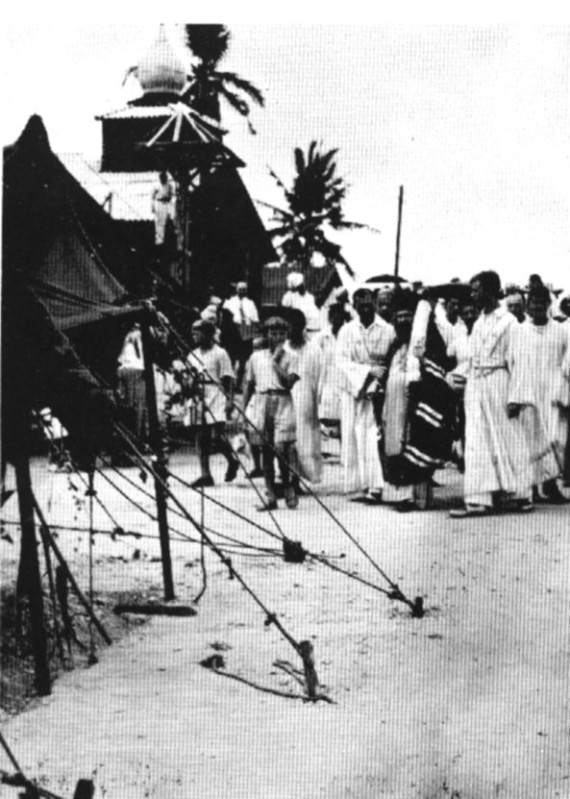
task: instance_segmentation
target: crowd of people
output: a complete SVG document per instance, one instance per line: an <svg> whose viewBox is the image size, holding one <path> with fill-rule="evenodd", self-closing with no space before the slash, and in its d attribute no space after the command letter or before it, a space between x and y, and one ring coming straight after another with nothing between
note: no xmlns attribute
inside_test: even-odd
<svg viewBox="0 0 570 799"><path fill-rule="evenodd" d="M388 503L400 511L425 509L432 503L436 470L452 464L463 473L464 506L451 512L457 518L481 516L498 509L529 512L537 502L563 503L570 476L568 433L570 406L570 297L556 298L536 274L525 289L508 286L503 293L498 273L484 270L465 285L456 280L443 286L389 289L374 294L367 286L356 289L350 298L344 291L325 310L318 308L300 273L292 273L280 307L262 322L245 283L237 283L235 294L224 302L213 295L192 328L193 350L172 365L170 383L164 380L161 407L167 416L176 405L197 429L201 471L194 484L202 489L213 485L209 456L216 450L227 458L226 482L234 480L240 463L227 434L227 420L237 418L247 439L253 465L249 477L265 480L265 498L261 510L276 510L282 496L288 508L296 508L304 486L321 482L323 471L322 439L339 439L344 491L350 500L372 505ZM126 341L121 371L136 349L136 334ZM129 379L124 390L133 394Z"/></svg>

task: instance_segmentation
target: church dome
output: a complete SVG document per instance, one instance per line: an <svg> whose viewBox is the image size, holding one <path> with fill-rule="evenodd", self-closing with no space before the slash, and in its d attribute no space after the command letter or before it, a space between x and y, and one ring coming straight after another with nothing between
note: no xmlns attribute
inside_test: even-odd
<svg viewBox="0 0 570 799"><path fill-rule="evenodd" d="M139 63L137 70L137 77L145 96L156 95L180 94L186 83L187 71L183 62L175 53L167 37L165 26L161 24L158 37Z"/></svg>

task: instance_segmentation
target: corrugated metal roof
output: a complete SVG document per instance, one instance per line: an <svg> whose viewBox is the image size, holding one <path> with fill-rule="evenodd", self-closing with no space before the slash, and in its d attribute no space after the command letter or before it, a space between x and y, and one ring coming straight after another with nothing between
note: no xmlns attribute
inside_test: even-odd
<svg viewBox="0 0 570 799"><path fill-rule="evenodd" d="M98 160L87 160L84 155L79 153L57 153L58 157L69 171L79 182L88 193L115 219L131 221L149 221L153 219L151 204L151 195L157 179L157 174L153 172L133 173L100 173Z"/></svg>
<svg viewBox="0 0 570 799"><path fill-rule="evenodd" d="M115 119L150 118L169 117L172 113L171 109L164 105L154 106L136 105L128 106L101 114L96 116L96 120Z"/></svg>

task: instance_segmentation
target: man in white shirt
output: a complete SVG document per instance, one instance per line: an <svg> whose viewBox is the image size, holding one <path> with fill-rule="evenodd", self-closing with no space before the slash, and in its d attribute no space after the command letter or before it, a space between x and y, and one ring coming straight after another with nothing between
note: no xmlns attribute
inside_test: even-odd
<svg viewBox="0 0 570 799"><path fill-rule="evenodd" d="M380 502L384 482L378 447L379 430L374 408L374 398L381 389L386 373L385 359L389 349L395 338L394 328L375 314L373 294L367 289L358 289L353 296L353 305L359 317L344 325L338 333L337 346L337 365L342 378L341 413L341 427L343 434L341 445L341 459L344 470L344 489L347 493L362 492L353 499L373 504Z"/></svg>
<svg viewBox="0 0 570 799"><path fill-rule="evenodd" d="M211 474L209 458L216 443L218 451L226 458L228 465L224 482L231 482L237 475L239 462L225 436L224 428L233 406L232 396L234 380L234 375L228 353L214 342L215 328L209 321L199 320L192 325L192 336L196 347L188 354L187 363L193 374L197 391L194 398L200 431L198 441L201 471L201 476L191 484L196 488L203 488L213 486L214 482Z"/></svg>
<svg viewBox="0 0 570 799"><path fill-rule="evenodd" d="M304 280L304 276L298 272L291 272L288 276L287 280L288 290L284 295L280 304L285 308L293 308L301 311L305 317L306 325L306 333L309 340L321 330L321 315L316 303L313 295L307 291Z"/></svg>
<svg viewBox="0 0 570 799"><path fill-rule="evenodd" d="M562 475L567 434L567 414L570 403L570 386L564 371L564 365L570 343L565 327L548 316L551 300L549 291L544 285L530 289L528 300L529 319L519 327L515 342L516 354L508 403L519 408L521 421L527 437L533 470L533 493L535 501L566 502L555 481Z"/></svg>
<svg viewBox="0 0 570 799"><path fill-rule="evenodd" d="M223 307L231 312L234 322L237 326L239 333L239 342L236 342L234 368L236 368L236 385L239 390L241 386L245 365L252 353L252 344L254 337L258 334L259 322L258 310L254 302L247 296L248 286L246 282L241 281L236 284L236 294L224 302Z"/></svg>
<svg viewBox="0 0 570 799"><path fill-rule="evenodd" d="M474 325L470 338L470 351L465 398L465 414L466 418L465 445L464 509L450 512L453 518L462 518L485 515L493 509L494 497L501 495L511 503L511 508L522 512L532 510L530 456L524 430L518 417L520 410L509 404L509 393L516 355L514 344L519 325L514 316L499 303L501 287L499 275L492 271L483 271L471 280L473 298L482 312Z"/></svg>
<svg viewBox="0 0 570 799"><path fill-rule="evenodd" d="M248 337L251 339L255 336L255 327L259 322L259 316L257 308L254 302L247 296L248 288L248 283L241 281L236 284L236 294L223 303L223 307L231 311L234 321L237 325L246 329L251 328L252 335Z"/></svg>

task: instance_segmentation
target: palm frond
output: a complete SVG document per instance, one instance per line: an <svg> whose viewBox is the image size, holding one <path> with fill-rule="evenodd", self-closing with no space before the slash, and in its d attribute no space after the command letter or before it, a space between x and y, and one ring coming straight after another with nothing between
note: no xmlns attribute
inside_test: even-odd
<svg viewBox="0 0 570 799"><path fill-rule="evenodd" d="M269 166L267 166L270 175L276 182L279 187L286 193L287 191L286 187L283 182Z"/></svg>
<svg viewBox="0 0 570 799"><path fill-rule="evenodd" d="M222 72L216 71L216 78L224 84L228 84L234 88L246 94L249 98L262 107L265 105L265 99L261 90L249 81L232 72Z"/></svg>
<svg viewBox="0 0 570 799"><path fill-rule="evenodd" d="M235 110L243 116L248 116L250 112L250 108L246 101L237 94L229 90L226 86L222 85L220 89L220 93Z"/></svg>

